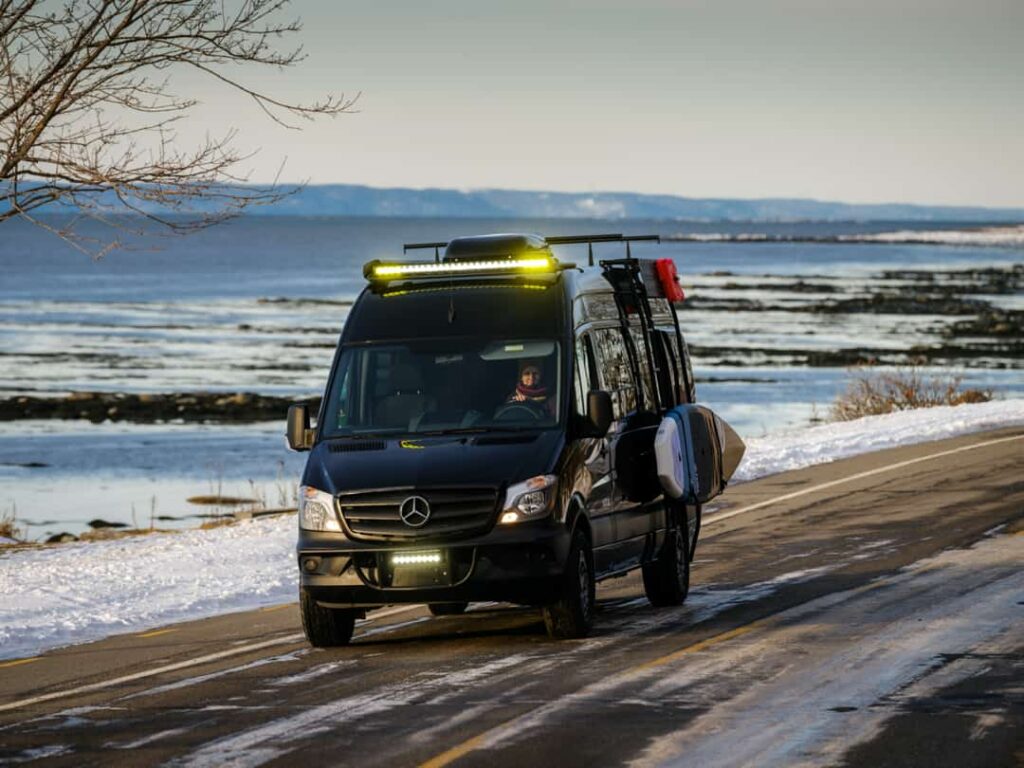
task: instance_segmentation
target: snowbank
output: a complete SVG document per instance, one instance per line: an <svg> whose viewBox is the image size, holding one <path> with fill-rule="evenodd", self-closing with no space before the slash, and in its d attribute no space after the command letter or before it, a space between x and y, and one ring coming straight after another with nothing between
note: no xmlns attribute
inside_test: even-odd
<svg viewBox="0 0 1024 768"><path fill-rule="evenodd" d="M142 630L174 622L281 603L296 598L295 517L264 518L221 528L0 553L0 658L25 657L50 648L98 639L113 634ZM894 446L928 441L994 428L1024 424L1024 399L920 410L820 426L749 440L747 454L737 477L744 480Z"/></svg>
<svg viewBox="0 0 1024 768"><path fill-rule="evenodd" d="M760 438L746 438L747 452L732 482L749 481L763 476L814 465L897 446L939 440L964 434L1004 427L1024 425L1024 398L976 404L927 408L779 432Z"/></svg>

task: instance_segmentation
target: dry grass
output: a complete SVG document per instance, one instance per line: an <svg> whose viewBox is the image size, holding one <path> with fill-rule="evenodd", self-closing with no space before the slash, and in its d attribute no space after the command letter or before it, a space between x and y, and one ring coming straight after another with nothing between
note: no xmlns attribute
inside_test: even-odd
<svg viewBox="0 0 1024 768"><path fill-rule="evenodd" d="M190 497L186 499L187 503L198 505L230 506L245 505L254 505L259 503L259 499L255 498L248 498L218 495L201 495Z"/></svg>
<svg viewBox="0 0 1024 768"><path fill-rule="evenodd" d="M829 413L833 420L841 421L911 409L947 405L987 402L992 399L992 391L963 387L963 377L951 374L926 374L920 368L908 368L887 370L861 369L853 371L845 392L838 396Z"/></svg>
<svg viewBox="0 0 1024 768"><path fill-rule="evenodd" d="M5 538L20 541L22 537L22 530L16 523L15 513L12 508L0 513L0 538Z"/></svg>

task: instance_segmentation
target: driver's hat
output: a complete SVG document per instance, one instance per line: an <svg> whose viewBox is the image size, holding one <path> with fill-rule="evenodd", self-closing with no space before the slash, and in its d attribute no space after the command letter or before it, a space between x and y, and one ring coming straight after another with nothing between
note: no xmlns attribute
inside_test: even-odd
<svg viewBox="0 0 1024 768"><path fill-rule="evenodd" d="M520 377L528 371L533 370L538 376L543 374L543 366L539 361L532 359L525 359L520 361L519 366L519 371Z"/></svg>

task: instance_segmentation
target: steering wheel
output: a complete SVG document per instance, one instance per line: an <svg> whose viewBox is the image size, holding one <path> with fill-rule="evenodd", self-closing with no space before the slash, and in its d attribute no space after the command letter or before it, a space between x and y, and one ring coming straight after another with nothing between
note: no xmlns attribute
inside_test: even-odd
<svg viewBox="0 0 1024 768"><path fill-rule="evenodd" d="M518 420L522 419L524 414L534 421L538 421L544 418L544 414L540 407L531 403L517 401L513 401L499 406L495 412L493 417L494 421L505 421Z"/></svg>

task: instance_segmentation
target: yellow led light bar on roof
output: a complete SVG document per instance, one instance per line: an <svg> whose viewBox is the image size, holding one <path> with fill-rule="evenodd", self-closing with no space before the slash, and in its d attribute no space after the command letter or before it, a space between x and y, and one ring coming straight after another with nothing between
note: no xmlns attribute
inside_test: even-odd
<svg viewBox="0 0 1024 768"><path fill-rule="evenodd" d="M527 257L523 258L400 263L372 261L364 265L364 277L371 281L388 281L409 278L482 274L533 274L558 271L559 265L556 259L549 257Z"/></svg>

